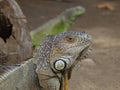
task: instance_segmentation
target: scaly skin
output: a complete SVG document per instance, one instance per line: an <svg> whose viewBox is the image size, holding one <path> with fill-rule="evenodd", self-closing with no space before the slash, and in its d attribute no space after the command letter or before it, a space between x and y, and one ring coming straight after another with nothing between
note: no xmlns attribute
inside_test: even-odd
<svg viewBox="0 0 120 90"><path fill-rule="evenodd" d="M52 35L47 37L40 46L34 56L35 60L37 60L37 67L36 71L38 75L39 81L42 88L42 90L68 90L68 79L70 79L72 70L76 63L85 55L89 48L91 44L91 36L84 32L65 32L56 35Z"/></svg>

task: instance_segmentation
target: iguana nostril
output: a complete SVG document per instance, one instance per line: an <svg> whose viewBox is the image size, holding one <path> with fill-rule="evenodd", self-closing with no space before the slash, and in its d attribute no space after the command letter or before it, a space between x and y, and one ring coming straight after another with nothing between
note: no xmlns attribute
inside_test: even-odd
<svg viewBox="0 0 120 90"><path fill-rule="evenodd" d="M87 38L86 36L87 40L91 41L92 40L92 36L87 34Z"/></svg>

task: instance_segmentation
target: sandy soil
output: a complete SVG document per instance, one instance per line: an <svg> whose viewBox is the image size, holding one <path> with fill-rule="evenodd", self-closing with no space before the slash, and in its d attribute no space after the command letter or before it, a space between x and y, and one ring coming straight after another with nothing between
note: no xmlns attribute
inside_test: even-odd
<svg viewBox="0 0 120 90"><path fill-rule="evenodd" d="M80 31L85 31L89 33L93 36L93 50L90 56L94 62L89 61L89 63L85 61L81 63L81 67L78 68L74 70L69 86L71 88L68 90L120 90L120 39L120 12L120 0L73 0L66 2L58 2L54 0L17 0L21 7L28 20L31 30L41 25L57 15L61 12L67 8L80 5L86 8L86 13L76 21L76 23L72 26L71 30ZM99 9L95 7L98 5L103 3L109 3L115 7L115 10L111 11L109 10Z"/></svg>

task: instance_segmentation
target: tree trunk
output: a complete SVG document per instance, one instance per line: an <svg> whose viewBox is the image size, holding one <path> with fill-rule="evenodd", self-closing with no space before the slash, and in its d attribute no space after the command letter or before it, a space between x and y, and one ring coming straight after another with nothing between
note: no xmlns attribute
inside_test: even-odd
<svg viewBox="0 0 120 90"><path fill-rule="evenodd" d="M27 24L27 21L21 10L19 6L15 1L16 0L0 0L0 64L17 64L31 57L32 53L32 46L29 32Z"/></svg>

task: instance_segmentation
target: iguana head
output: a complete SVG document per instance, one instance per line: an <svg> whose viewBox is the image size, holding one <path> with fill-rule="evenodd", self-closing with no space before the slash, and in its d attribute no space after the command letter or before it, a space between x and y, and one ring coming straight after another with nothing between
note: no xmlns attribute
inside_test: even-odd
<svg viewBox="0 0 120 90"><path fill-rule="evenodd" d="M84 32L65 32L60 34L59 34L55 36L53 42L55 44L53 44L50 56L50 60L51 66L54 71L61 71L63 68L63 70L65 69L69 69L76 61L85 55L86 55L86 54L88 50L91 45L91 40L92 40L90 35ZM62 64L63 62L63 64L60 65L60 64L60 60ZM58 60L59 62L57 62ZM58 67L57 65L58 63Z"/></svg>
<svg viewBox="0 0 120 90"><path fill-rule="evenodd" d="M64 12L61 15L63 15L63 17L65 17L66 19L65 19L67 21L67 23L72 24L72 21L75 21L75 17L77 17L83 14L83 13L85 13L85 8L82 7L81 6L76 6L77 7L71 8L66 10L66 12ZM64 15L65 13L66 15ZM67 12L67 13L66 13Z"/></svg>
<svg viewBox="0 0 120 90"><path fill-rule="evenodd" d="M51 35L46 38L43 42L38 50L38 51L35 56L36 58L36 60L38 60L36 72L38 73L39 77L40 81L41 80L41 76L47 76L47 78L44 79L47 79L49 82L48 78L52 80L51 78L56 78L57 76L57 79L60 84L59 90L68 90L68 79L70 79L71 73L73 68L80 59L86 54L88 50L91 45L91 36L88 34L84 32L75 32L69 31L71 32L65 32L55 35ZM54 84L56 85L55 82ZM52 81L51 83L53 83Z"/></svg>

